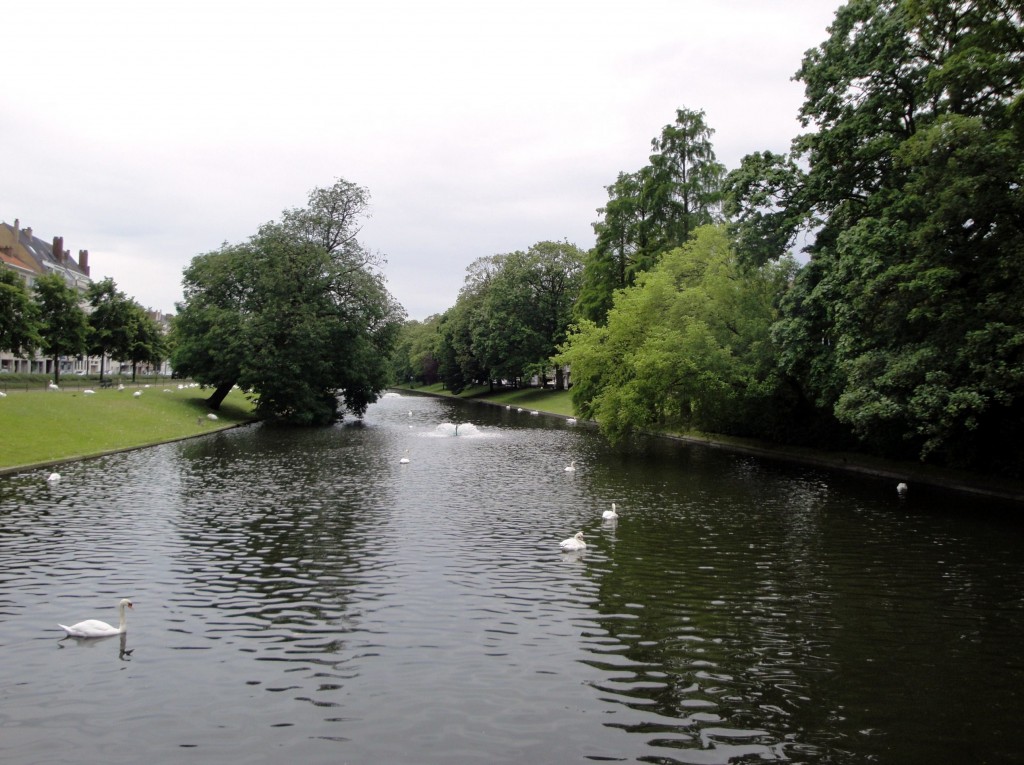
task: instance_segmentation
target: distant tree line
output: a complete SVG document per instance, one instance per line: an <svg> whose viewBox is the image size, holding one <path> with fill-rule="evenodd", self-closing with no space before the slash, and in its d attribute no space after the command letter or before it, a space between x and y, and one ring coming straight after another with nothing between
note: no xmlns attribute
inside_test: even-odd
<svg viewBox="0 0 1024 765"><path fill-rule="evenodd" d="M28 358L40 352L53 360L54 382L59 383L61 357L100 356L100 376L102 380L106 357L131 362L133 379L140 363L159 365L167 356L168 348L162 327L136 302L125 295L110 278L90 284L83 296L56 273L37 277L30 290L21 276L10 268L0 268L0 349Z"/></svg>
<svg viewBox="0 0 1024 765"><path fill-rule="evenodd" d="M541 371L570 367L574 405L580 415L596 418L610 439L624 438L636 430L704 431L864 452L1020 477L1024 412L1024 39L1021 5L998 0L851 0L837 11L826 41L806 54L795 78L806 86L800 119L807 132L794 138L789 154L749 154L729 173L716 160L704 112L681 109L653 142L648 166L618 175L595 224L596 245L585 253L568 244L540 243L526 252L482 258L471 265L456 304L442 315L405 325L392 360L394 379L440 380L456 391L472 382L515 381ZM545 293L541 274L564 291Z"/></svg>

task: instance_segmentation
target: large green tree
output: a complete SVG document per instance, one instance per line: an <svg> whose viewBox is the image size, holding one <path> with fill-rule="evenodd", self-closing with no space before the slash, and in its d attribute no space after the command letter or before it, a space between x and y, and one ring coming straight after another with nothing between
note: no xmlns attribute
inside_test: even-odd
<svg viewBox="0 0 1024 765"><path fill-rule="evenodd" d="M40 344L37 308L23 278L16 272L4 266L0 266L0 350L8 351L17 356L32 354Z"/></svg>
<svg viewBox="0 0 1024 765"><path fill-rule="evenodd" d="M764 420L777 385L769 328L777 317L776 300L795 267L790 259L755 270L740 267L723 226L699 227L688 243L666 254L655 268L639 277L635 285L618 292L605 325L582 321L570 336L557 360L572 366L574 408L583 416L597 419L603 432L614 441L636 430L700 430L762 436L770 427Z"/></svg>
<svg viewBox="0 0 1024 765"><path fill-rule="evenodd" d="M108 278L90 284L86 291L86 299L91 309L88 315L89 329L87 339L87 353L100 356L100 379L103 380L105 360L108 355L116 359L128 359L131 347L135 304L122 292L118 290L113 278Z"/></svg>
<svg viewBox="0 0 1024 765"><path fill-rule="evenodd" d="M184 274L185 300L173 325L173 365L177 372L216 388L209 402L215 409L235 384L257 396L257 413L265 419L298 424L327 424L338 418L338 396L350 412L360 417L388 383L387 361L403 317L377 269L379 258L366 251L355 238L356 224L368 198L366 190L341 180L329 189L313 190L307 209L286 211L280 223L267 224L245 244L231 245L195 258Z"/></svg>
<svg viewBox="0 0 1024 765"><path fill-rule="evenodd" d="M774 231L768 216L746 218L765 225L761 242L782 241L797 215L818 227L809 264L796 279L777 330L781 360L806 399L853 430L870 450L964 466L1019 472L1020 450L1006 448L1024 424L1024 203L1020 183L1024 162L1024 41L1021 4L995 0L853 0L839 9L825 42L807 54L797 76L807 88L800 119L814 130L794 141L795 156L807 172L773 184L788 201Z"/></svg>
<svg viewBox="0 0 1024 765"><path fill-rule="evenodd" d="M54 382L60 384L60 357L65 356L80 356L85 352L88 328L87 317L81 306L79 293L68 285L59 274L48 274L37 277L33 289L40 319L40 349L53 360Z"/></svg>
<svg viewBox="0 0 1024 765"><path fill-rule="evenodd" d="M460 390L473 382L504 380L516 385L523 377L546 376L557 347L565 338L579 292L583 256L578 248L567 242L537 242L527 250L479 258L468 267L466 279L455 306L446 313L439 327L438 354L441 375L451 389ZM562 372L555 368L556 387L562 387Z"/></svg>
<svg viewBox="0 0 1024 765"><path fill-rule="evenodd" d="M129 322L129 347L124 358L132 362L132 381L136 379L138 365L142 363L157 366L167 357L168 349L163 330L158 322L144 309L137 303L132 300Z"/></svg>
<svg viewBox="0 0 1024 765"><path fill-rule="evenodd" d="M651 141L650 164L634 173L620 173L615 183L607 187L609 199L606 205L598 210L602 217L594 225L596 240L594 248L587 254L577 314L600 324L611 307L614 291L635 283L636 276L652 268L663 253L685 243L695 228L720 221L724 174L724 167L717 161L711 140L714 131L706 124L704 112L678 108L675 122L664 126L660 135Z"/></svg>

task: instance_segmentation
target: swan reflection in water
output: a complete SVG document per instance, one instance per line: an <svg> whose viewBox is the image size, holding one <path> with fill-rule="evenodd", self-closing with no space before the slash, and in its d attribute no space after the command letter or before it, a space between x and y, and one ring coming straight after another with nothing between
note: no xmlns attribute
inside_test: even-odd
<svg viewBox="0 0 1024 765"><path fill-rule="evenodd" d="M111 635L100 638L83 638L66 635L58 641L58 648L63 649L70 645L75 646L94 647L101 644L105 644L116 635ZM126 662L131 660L134 649L127 649L127 632L117 634L119 647L118 654L118 659Z"/></svg>

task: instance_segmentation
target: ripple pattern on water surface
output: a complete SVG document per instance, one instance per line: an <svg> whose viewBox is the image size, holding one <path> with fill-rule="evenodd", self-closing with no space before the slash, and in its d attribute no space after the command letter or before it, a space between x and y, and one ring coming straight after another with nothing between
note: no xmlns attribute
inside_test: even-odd
<svg viewBox="0 0 1024 765"><path fill-rule="evenodd" d="M937 700L953 685L967 708L985 706L988 722L1011 704L1023 670L1007 660L1024 626L1018 529L965 529L940 515L892 510L886 499L811 471L769 469L755 461L659 444L624 450L607 448L589 429L499 408L468 407L430 398L389 396L370 409L364 422L310 432L251 428L69 466L56 487L32 473L0 479L0 727L0 756L6 763L54 762L86 749L107 763L150 762L257 763L283 760L419 763L642 761L664 763L929 761L950 747L951 711ZM124 641L63 641L55 624L93 617L113 621L122 595L136 601ZM580 553L560 553L557 542L582 529L589 547ZM975 750L1012 753L1019 741L1009 732ZM616 522L600 520L612 501L621 509ZM133 746L122 746L124 726L132 729Z"/></svg>

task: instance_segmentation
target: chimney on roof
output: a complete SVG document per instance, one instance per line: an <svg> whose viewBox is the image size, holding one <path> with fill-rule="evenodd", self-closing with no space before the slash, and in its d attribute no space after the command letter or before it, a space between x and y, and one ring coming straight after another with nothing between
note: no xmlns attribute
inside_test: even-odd
<svg viewBox="0 0 1024 765"><path fill-rule="evenodd" d="M90 269L88 263L88 250L79 250L78 261L80 268L86 276L89 276Z"/></svg>
<svg viewBox="0 0 1024 765"><path fill-rule="evenodd" d="M65 262L65 258L63 246L63 237L56 236L53 238L52 249L53 255L57 262L62 264Z"/></svg>
<svg viewBox="0 0 1024 765"><path fill-rule="evenodd" d="M31 227L26 227L24 230L25 235L28 239L32 239L33 231Z"/></svg>

